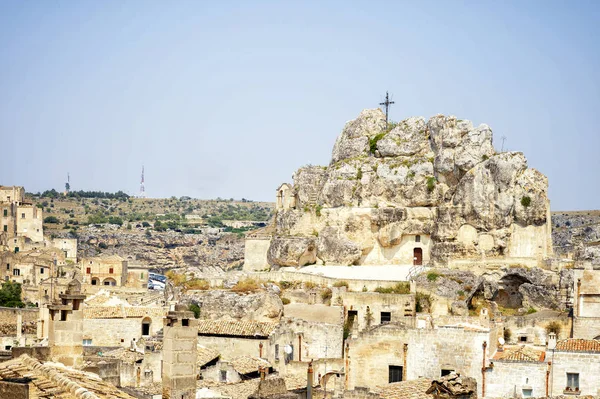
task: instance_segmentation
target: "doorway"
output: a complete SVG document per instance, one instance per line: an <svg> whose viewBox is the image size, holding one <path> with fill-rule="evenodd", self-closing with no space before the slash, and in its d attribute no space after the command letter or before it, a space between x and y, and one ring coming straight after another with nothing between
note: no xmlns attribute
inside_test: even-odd
<svg viewBox="0 0 600 399"><path fill-rule="evenodd" d="M422 248L414 248L413 263L413 265L422 265L423 259L423 253Z"/></svg>

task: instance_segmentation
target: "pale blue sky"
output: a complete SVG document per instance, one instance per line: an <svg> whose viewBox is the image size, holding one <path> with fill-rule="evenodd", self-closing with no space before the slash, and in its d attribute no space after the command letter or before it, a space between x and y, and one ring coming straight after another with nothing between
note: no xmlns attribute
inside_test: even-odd
<svg viewBox="0 0 600 399"><path fill-rule="evenodd" d="M276 187L303 164L328 164L335 139L346 121L355 118L362 109L376 107L388 89L395 96L391 119L448 114L492 126L497 150L504 135L507 149L523 151L531 165L549 177L552 210L600 209L600 122L596 119L600 105L600 1L444 1L382 2L320 1L284 2L172 1L5 1L0 2L0 128L2 155L0 185L24 185L29 192L63 187L69 171L73 189L138 192L141 164L146 166L146 192L152 197L191 196L200 198L231 197L273 201Z"/></svg>

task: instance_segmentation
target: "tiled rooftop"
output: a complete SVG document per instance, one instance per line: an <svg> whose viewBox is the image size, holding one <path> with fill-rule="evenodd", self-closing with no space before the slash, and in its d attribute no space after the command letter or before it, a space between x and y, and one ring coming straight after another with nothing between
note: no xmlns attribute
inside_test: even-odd
<svg viewBox="0 0 600 399"><path fill-rule="evenodd" d="M122 318L130 318L157 317L165 316L169 312L165 309L160 307L137 307L131 306L127 307L115 306L94 306L90 307L84 307L84 319L99 319Z"/></svg>
<svg viewBox="0 0 600 399"><path fill-rule="evenodd" d="M206 335L215 335L245 337L268 337L273 330L277 327L276 323L245 321L234 321L222 320L218 321L212 320L199 320L198 330L199 334Z"/></svg>
<svg viewBox="0 0 600 399"><path fill-rule="evenodd" d="M567 339L558 342L556 346L556 351L571 352L596 352L600 353L600 340L574 339Z"/></svg>
<svg viewBox="0 0 600 399"><path fill-rule="evenodd" d="M433 399L433 395L426 394L426 391L431 387L431 380L424 378L418 378L420 379L392 383L387 385L376 387L372 392L379 394L384 399Z"/></svg>
<svg viewBox="0 0 600 399"><path fill-rule="evenodd" d="M505 346L503 351L497 351L495 355L493 356L493 360L505 361L512 362L543 362L545 358L545 351L522 345L520 346Z"/></svg>
<svg viewBox="0 0 600 399"><path fill-rule="evenodd" d="M220 352L215 349L205 347L201 345L197 345L197 363L198 367L201 367L220 356Z"/></svg>
<svg viewBox="0 0 600 399"><path fill-rule="evenodd" d="M234 369L240 374L246 374L254 372L258 372L260 366L269 368L272 365L267 361L257 357L245 356L240 356L234 359L233 359L231 363Z"/></svg>
<svg viewBox="0 0 600 399"><path fill-rule="evenodd" d="M59 366L55 364L43 364L27 355L23 355L18 358L10 360L0 364L0 379L31 378L29 393L29 399L77 399L81 398L98 399L134 399L133 397L101 379L97 375Z"/></svg>

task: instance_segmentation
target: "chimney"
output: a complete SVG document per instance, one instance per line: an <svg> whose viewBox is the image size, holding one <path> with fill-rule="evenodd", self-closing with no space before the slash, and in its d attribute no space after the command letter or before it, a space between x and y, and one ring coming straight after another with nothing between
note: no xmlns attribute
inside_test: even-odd
<svg viewBox="0 0 600 399"><path fill-rule="evenodd" d="M263 381L265 380L265 367L261 366L259 366L259 368L260 380Z"/></svg>
<svg viewBox="0 0 600 399"><path fill-rule="evenodd" d="M313 374L312 359L309 363L307 373L307 399L312 399L313 376Z"/></svg>
<svg viewBox="0 0 600 399"><path fill-rule="evenodd" d="M554 350L556 347L557 341L557 337L555 333L554 332L550 332L548 336L548 340L547 349L550 350Z"/></svg>
<svg viewBox="0 0 600 399"><path fill-rule="evenodd" d="M164 320L163 335L162 383L163 391L163 398L194 399L196 395L197 355L197 343L198 325L193 313L182 305L176 305L174 310L169 312Z"/></svg>

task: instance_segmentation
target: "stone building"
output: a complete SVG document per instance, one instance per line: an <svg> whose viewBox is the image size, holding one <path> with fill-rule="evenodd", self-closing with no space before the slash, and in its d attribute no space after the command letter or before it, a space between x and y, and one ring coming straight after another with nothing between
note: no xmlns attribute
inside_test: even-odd
<svg viewBox="0 0 600 399"><path fill-rule="evenodd" d="M575 303L573 311L573 338L594 339L600 339L600 270L588 270L576 269L574 272L574 283Z"/></svg>
<svg viewBox="0 0 600 399"><path fill-rule="evenodd" d="M0 244L9 247L16 252L24 248L14 245L14 238L20 238L33 243L43 242L43 214L42 210L36 207L32 203L25 201L25 191L23 187L13 186L0 186Z"/></svg>
<svg viewBox="0 0 600 399"><path fill-rule="evenodd" d="M118 305L116 306L85 306L83 309L84 324L82 334L82 338L85 345L96 346L107 346L112 347L119 346L128 347L133 340L139 341L143 338L148 338L158 333L163 328L162 321L167 314L168 310L163 307L128 306Z"/></svg>
<svg viewBox="0 0 600 399"><path fill-rule="evenodd" d="M202 371L201 375L203 380L221 383L236 383L242 381L260 377L259 372L259 368L264 368L267 373L272 370L271 364L267 361L258 357L248 356L239 356L229 360L220 360L214 365L209 367Z"/></svg>
<svg viewBox="0 0 600 399"><path fill-rule="evenodd" d="M600 341L587 339L568 339L566 340L558 341L553 350L553 343L551 342L548 347L547 360L552 361L552 368L550 373L551 387L550 396L567 395L592 395L596 396L600 394L600 387L597 382L600 381Z"/></svg>
<svg viewBox="0 0 600 399"><path fill-rule="evenodd" d="M248 321L218 320L198 320L198 344L216 349L224 359L232 359L238 356L256 356L261 357L266 356L269 343L269 335L278 327L278 323Z"/></svg>
<svg viewBox="0 0 600 399"><path fill-rule="evenodd" d="M128 262L123 258L117 255L109 255L111 256L86 258L81 260L80 267L83 278L83 283L95 286L123 286L126 284L128 275Z"/></svg>

